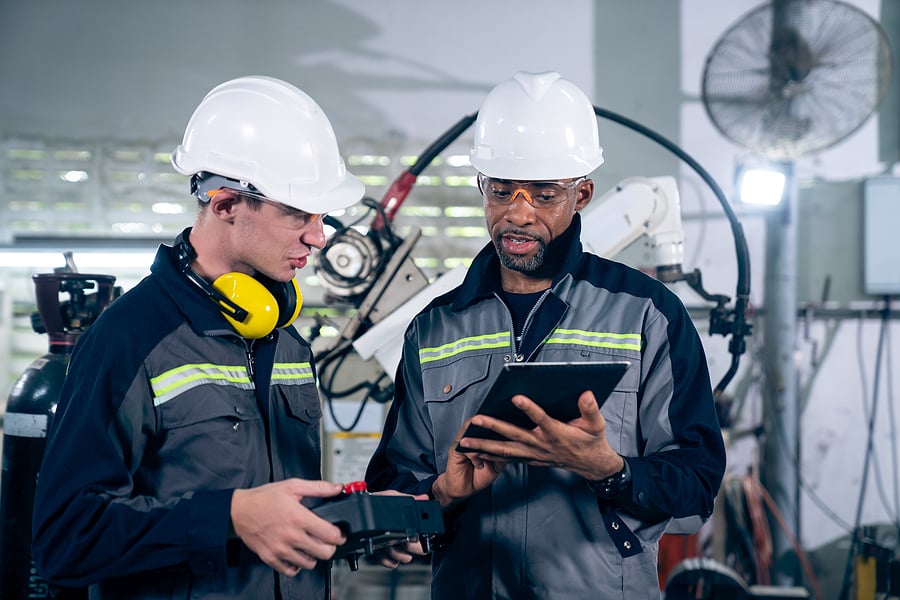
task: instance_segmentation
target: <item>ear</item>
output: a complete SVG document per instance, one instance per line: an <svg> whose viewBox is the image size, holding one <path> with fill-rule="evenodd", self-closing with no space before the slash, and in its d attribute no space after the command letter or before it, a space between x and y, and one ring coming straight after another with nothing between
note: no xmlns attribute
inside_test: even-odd
<svg viewBox="0 0 900 600"><path fill-rule="evenodd" d="M235 191L227 189L222 189L211 198L209 205L209 210L215 217L225 221L231 222L234 220L237 207L241 201L240 197Z"/></svg>
<svg viewBox="0 0 900 600"><path fill-rule="evenodd" d="M594 187L594 183L592 179L586 179L578 185L576 192L576 203L575 208L577 212L585 208L591 201L593 197Z"/></svg>

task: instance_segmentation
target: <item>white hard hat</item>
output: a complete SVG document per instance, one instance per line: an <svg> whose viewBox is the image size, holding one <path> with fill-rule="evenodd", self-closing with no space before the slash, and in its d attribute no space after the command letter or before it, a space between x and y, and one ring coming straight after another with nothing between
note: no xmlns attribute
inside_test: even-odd
<svg viewBox="0 0 900 600"><path fill-rule="evenodd" d="M182 143L172 153L171 162L177 172L185 175L214 174L249 184L270 199L307 212L319 214L350 207L361 199L365 190L364 185L346 169L330 122L320 107L311 97L291 84L270 77L247 76L222 83L208 93L194 112L187 125Z"/></svg>
<svg viewBox="0 0 900 600"><path fill-rule="evenodd" d="M488 95L478 113L473 146L470 155L471 164L480 172L490 177L514 180L552 180L573 178L587 175L604 162L600 145L596 117L592 103L578 87L555 72L531 73L518 71L512 78L497 85Z"/></svg>

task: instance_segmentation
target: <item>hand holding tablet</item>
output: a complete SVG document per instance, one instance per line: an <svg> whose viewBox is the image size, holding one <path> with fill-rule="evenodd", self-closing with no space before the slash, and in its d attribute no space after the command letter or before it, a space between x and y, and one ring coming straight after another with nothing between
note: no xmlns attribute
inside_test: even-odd
<svg viewBox="0 0 900 600"><path fill-rule="evenodd" d="M562 422L568 422L581 416L577 404L579 396L585 391L592 390L600 407L621 379L630 364L627 360L601 362L547 363L510 363L505 365L491 387L476 414L488 416L503 420L522 428L529 429L536 426L527 416L510 402L513 395L522 394L533 400L551 417ZM463 437L503 440L502 436L491 430L470 424ZM457 446L458 451L465 452L473 450Z"/></svg>

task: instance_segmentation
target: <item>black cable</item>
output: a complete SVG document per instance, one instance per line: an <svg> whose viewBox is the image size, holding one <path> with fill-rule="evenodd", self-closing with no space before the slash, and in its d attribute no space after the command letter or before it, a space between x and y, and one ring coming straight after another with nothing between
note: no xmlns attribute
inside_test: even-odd
<svg viewBox="0 0 900 600"><path fill-rule="evenodd" d="M478 113L476 112L465 116L461 119L425 149L417 158L415 162L407 171L411 174L417 176L423 172L439 154L475 122Z"/></svg>
<svg viewBox="0 0 900 600"><path fill-rule="evenodd" d="M868 421L870 414L870 409L868 395L868 384L866 378L866 363L863 344L863 332L864 318L859 318L858 323L856 341L856 348L857 360L861 383L861 392L860 397L862 401L864 419ZM890 501L885 490L877 448L872 453L872 465L878 496L886 513L891 516L892 522L897 520L897 512L892 509ZM890 413L889 423L893 432L893 408L889 400L887 407ZM889 386L891 369L887 369L888 379ZM890 352L889 337L886 346L887 351ZM887 358L887 365L891 364L889 353ZM892 460L896 465L896 455ZM895 437L891 435L892 445Z"/></svg>
<svg viewBox="0 0 900 600"><path fill-rule="evenodd" d="M327 397L327 401L329 412L333 421L338 429L344 432L349 432L354 430L363 416L364 410L369 400L374 398L374 392L380 391L379 383L385 379L386 374L382 374L375 382L368 382L361 387L369 387L367 394L361 400L357 412L350 425L346 426L342 425L338 419L334 407L334 401L332 397Z"/></svg>
<svg viewBox="0 0 900 600"><path fill-rule="evenodd" d="M371 208L380 216L384 223L383 227L373 232L383 237L390 245L393 250L402 243L402 239L395 234L392 227L391 222L388 218L384 207L378 202L371 198L367 197L362 200L363 204Z"/></svg>
<svg viewBox="0 0 900 600"><path fill-rule="evenodd" d="M654 131L628 118L605 109L595 106L594 110L597 115L625 126L647 137L667 149L692 168L714 193L727 217L732 230L737 260L738 273L735 299L734 320L731 324L732 339L729 344L732 360L728 370L714 390L718 397L737 372L739 357L745 350L744 337L750 333L750 326L745 320L745 312L749 303L750 285L750 268L749 251L743 229L722 190L708 172L694 159L675 144Z"/></svg>
<svg viewBox="0 0 900 600"><path fill-rule="evenodd" d="M849 591L853 568L853 560L856 555L860 541L860 526L866 490L870 457L873 452L873 443L875 419L877 413L878 395L878 389L884 344L887 330L890 319L890 298L886 297L875 362L875 371L873 381L872 407L867 430L867 442L859 496L850 546L841 589L838 599L843 600L849 598Z"/></svg>
<svg viewBox="0 0 900 600"><path fill-rule="evenodd" d="M349 426L343 426L339 421L334 410L334 407L332 399L328 399L328 403L329 412L333 421L338 429L343 432L348 432L353 431L361 419L367 402L371 396L371 394L367 394L361 401L357 413Z"/></svg>

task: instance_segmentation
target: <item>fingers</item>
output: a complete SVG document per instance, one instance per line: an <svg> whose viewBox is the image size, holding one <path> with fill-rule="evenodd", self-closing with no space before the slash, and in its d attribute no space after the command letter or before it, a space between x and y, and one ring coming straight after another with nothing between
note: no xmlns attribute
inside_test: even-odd
<svg viewBox="0 0 900 600"><path fill-rule="evenodd" d="M340 528L320 517L299 501L305 496L332 496L340 492L341 486L327 482L292 479L243 490L236 490L232 496L231 517L235 531L247 547L258 555L265 563L286 576L295 576L299 570L314 568L317 560L327 560L333 556L337 547L345 542L346 538Z"/></svg>
<svg viewBox="0 0 900 600"><path fill-rule="evenodd" d="M295 577L303 570L310 570L314 569L318 561L302 551L297 551L288 558L280 559L273 567L280 573L289 577Z"/></svg>
<svg viewBox="0 0 900 600"><path fill-rule="evenodd" d="M291 492L301 497L309 497L324 498L336 496L342 492L343 484L317 480L306 480L295 478L284 480L283 483L288 486Z"/></svg>
<svg viewBox="0 0 900 600"><path fill-rule="evenodd" d="M394 569L398 567L402 564L409 564L417 556L428 556L419 541L413 542L399 542L381 549L376 552L376 556L380 565L387 568Z"/></svg>
<svg viewBox="0 0 900 600"><path fill-rule="evenodd" d="M605 430L605 420L601 412L593 392L589 391L585 391L579 396L578 403L579 410L582 418L588 426L591 431L599 432Z"/></svg>
<svg viewBox="0 0 900 600"><path fill-rule="evenodd" d="M428 494L416 494L416 495L405 493L395 490L388 489L376 492L372 492L371 491L372 495L381 496L406 496L411 497L415 500L428 500Z"/></svg>

